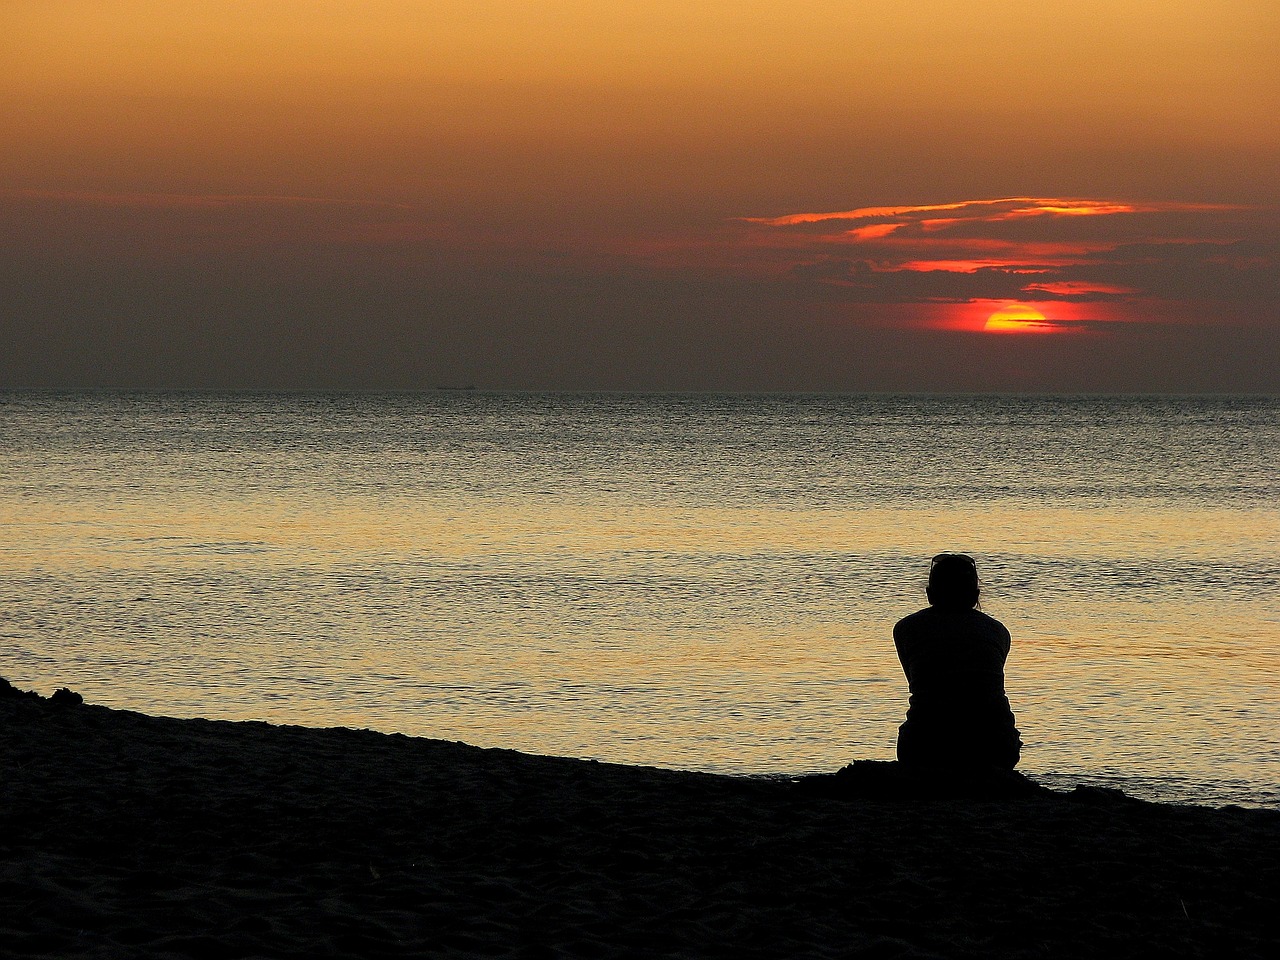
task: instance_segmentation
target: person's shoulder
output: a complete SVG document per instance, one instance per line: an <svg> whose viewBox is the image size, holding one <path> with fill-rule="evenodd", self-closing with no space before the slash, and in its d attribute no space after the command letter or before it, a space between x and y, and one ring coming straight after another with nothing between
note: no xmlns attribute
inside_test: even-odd
<svg viewBox="0 0 1280 960"><path fill-rule="evenodd" d="M898 621L898 625L905 625L919 623L931 619L937 611L932 607L926 607L904 617Z"/></svg>
<svg viewBox="0 0 1280 960"><path fill-rule="evenodd" d="M1000 635L1006 638L1010 636L1009 631L1001 621L979 610L973 610L973 614L983 626L986 631L996 635Z"/></svg>
<svg viewBox="0 0 1280 960"><path fill-rule="evenodd" d="M901 619L895 624L893 632L895 637L912 634L924 628L929 621L933 619L934 612L932 607L926 607Z"/></svg>

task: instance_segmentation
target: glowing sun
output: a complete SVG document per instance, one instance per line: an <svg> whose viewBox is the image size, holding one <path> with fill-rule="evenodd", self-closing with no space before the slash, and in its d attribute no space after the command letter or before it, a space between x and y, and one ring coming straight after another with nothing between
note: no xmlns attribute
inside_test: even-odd
<svg viewBox="0 0 1280 960"><path fill-rule="evenodd" d="M991 314L986 321L983 330L990 332L1006 332L1011 333L1046 332L1053 329L1052 325L1047 323L1044 314L1032 307L1023 304L1013 303L1002 307Z"/></svg>

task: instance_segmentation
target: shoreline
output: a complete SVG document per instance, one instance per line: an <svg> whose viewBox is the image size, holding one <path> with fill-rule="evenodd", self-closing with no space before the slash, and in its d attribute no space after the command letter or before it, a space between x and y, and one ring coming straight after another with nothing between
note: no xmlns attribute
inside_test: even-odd
<svg viewBox="0 0 1280 960"><path fill-rule="evenodd" d="M929 796L896 780L887 791L849 774L781 781L546 757L366 731L156 717L14 692L0 697L0 851L0 945L26 956L683 956L868 957L1271 956L1280 942L1273 898L1260 892L1280 886L1280 811L1156 804L1100 789L995 796L953 790ZM877 778L892 764L862 768Z"/></svg>

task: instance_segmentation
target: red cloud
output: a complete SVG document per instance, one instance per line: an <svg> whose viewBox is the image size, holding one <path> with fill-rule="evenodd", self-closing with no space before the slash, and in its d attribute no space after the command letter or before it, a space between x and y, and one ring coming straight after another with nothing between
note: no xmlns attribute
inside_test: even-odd
<svg viewBox="0 0 1280 960"><path fill-rule="evenodd" d="M1269 235L1247 242L1241 238L1258 233L1259 212L1253 208L1218 204L1061 197L1008 197L898 206L869 206L834 212L802 212L773 217L742 218L746 235L738 237L739 249L752 249L762 275L778 276L781 262L795 281L839 289L848 301L866 303L971 304L981 313L994 303L1110 304L1104 315L1095 309L1088 318L1049 308L1043 323L1046 329L1084 329L1125 319L1124 304L1137 305L1187 299L1189 292L1204 299L1265 298L1280 258L1280 241Z"/></svg>

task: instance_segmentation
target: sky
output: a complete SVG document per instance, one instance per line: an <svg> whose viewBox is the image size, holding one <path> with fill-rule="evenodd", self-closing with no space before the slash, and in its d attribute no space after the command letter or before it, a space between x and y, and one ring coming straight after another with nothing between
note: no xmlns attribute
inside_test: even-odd
<svg viewBox="0 0 1280 960"><path fill-rule="evenodd" d="M0 21L0 388L428 389L444 385L501 389L1144 392L1280 391L1280 12L1275 0L915 0L558 0L166 0L2 0Z"/></svg>

